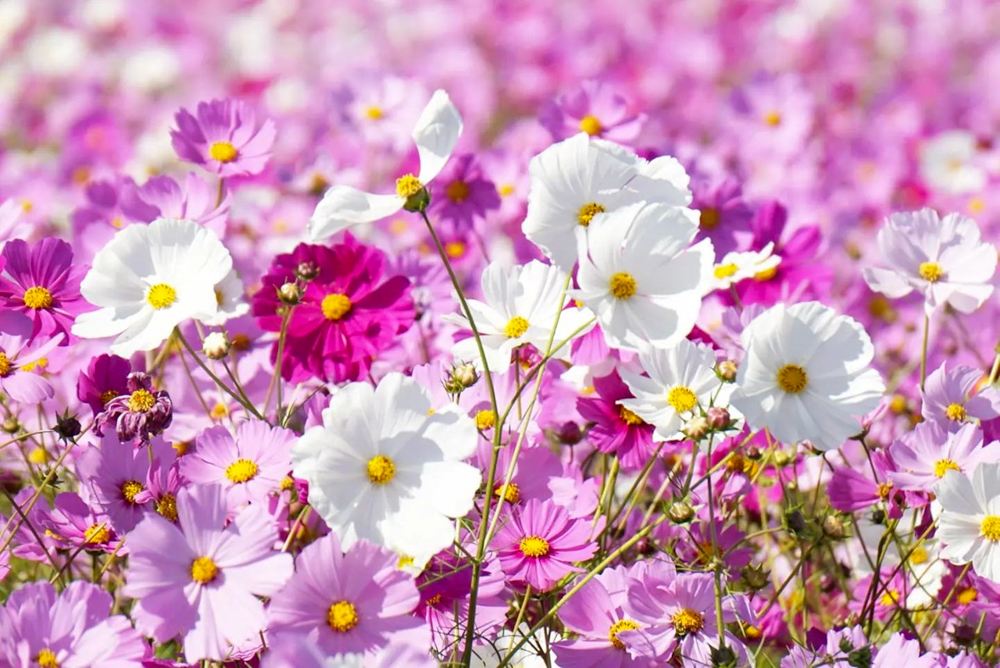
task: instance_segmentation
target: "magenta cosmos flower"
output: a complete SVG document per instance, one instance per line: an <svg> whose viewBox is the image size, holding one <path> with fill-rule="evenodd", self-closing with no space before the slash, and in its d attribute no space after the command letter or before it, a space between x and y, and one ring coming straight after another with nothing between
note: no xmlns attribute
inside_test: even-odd
<svg viewBox="0 0 1000 668"><path fill-rule="evenodd" d="M276 136L275 126L272 121L266 120L258 126L253 110L243 102L231 98L198 103L195 116L183 108L175 114L176 130L170 130L174 149L181 158L202 166L217 173L222 177L259 174L264 169Z"/></svg>
<svg viewBox="0 0 1000 668"><path fill-rule="evenodd" d="M179 490L176 501L178 523L174 524L156 514L148 514L128 536L131 553L125 594L137 600L134 612L137 628L161 643L183 634L185 660L190 664L206 659L220 661L228 657L234 646L257 639L265 624L264 606L257 597L274 595L292 575L292 557L287 554L274 552L273 547L278 537L277 526L265 510L252 505L239 513L231 525L225 526L227 512L223 489L216 485L200 485Z"/></svg>
<svg viewBox="0 0 1000 668"><path fill-rule="evenodd" d="M128 668L137 666L148 656L148 647L126 617L119 615L108 616L112 606L112 597L98 586L87 582L74 581L59 595L50 583L40 582L26 584L11 594L4 608L0 608L0 666L38 666L42 668L89 668L94 665L109 668Z"/></svg>
<svg viewBox="0 0 1000 668"><path fill-rule="evenodd" d="M570 518L567 509L552 502L531 499L520 512L514 514L508 524L498 531L493 542L502 569L510 581L529 584L539 591L549 590L568 573L581 571L573 564L588 560L597 551L597 545L591 540L592 528L590 521L584 519L576 520Z"/></svg>
<svg viewBox="0 0 1000 668"><path fill-rule="evenodd" d="M292 467L290 451L295 437L292 431L278 427L272 427L265 422L253 420L240 423L234 436L224 427L209 428L198 437L196 450L179 459L180 472L189 482L221 484L226 491L229 508L233 510L252 502L263 503L271 492L279 492Z"/></svg>
<svg viewBox="0 0 1000 668"><path fill-rule="evenodd" d="M357 541L347 553L343 553L338 535L331 533L306 547L297 559L295 575L281 591L272 598L269 608L270 645L277 651L286 646L300 644L316 645L328 655L345 654L361 654L369 656L388 644L393 636L414 634L414 645L426 647L430 640L429 630L422 619L411 614L421 599L412 576L397 568L398 555L364 541Z"/></svg>
<svg viewBox="0 0 1000 668"><path fill-rule="evenodd" d="M1000 462L1000 442L995 441L983 446L983 432L974 424L966 423L956 432L949 434L938 424L931 422L921 422L916 428L891 445L889 450L899 470L888 473L889 479L901 489L932 493L937 485L949 470L956 470L970 476L976 467L983 463Z"/></svg>
<svg viewBox="0 0 1000 668"><path fill-rule="evenodd" d="M484 177L479 163L473 155L466 154L453 157L446 168L431 184L431 211L441 218L457 225L471 225L475 219L484 219L488 211L498 209L500 205L500 197L494 183Z"/></svg>
<svg viewBox="0 0 1000 668"><path fill-rule="evenodd" d="M619 404L620 400L634 397L615 369L611 374L593 380L594 396L577 398L576 407L581 416L593 424L586 438L601 452L607 454L617 454L621 467L627 471L641 469L649 460L655 450L652 438L654 427L628 409Z"/></svg>
<svg viewBox="0 0 1000 668"><path fill-rule="evenodd" d="M36 371L37 364L63 340L64 335L60 334L50 339L32 338L33 325L28 317L16 311L0 311L0 391L10 396L13 400L27 405L40 403L53 396L54 392L50 382Z"/></svg>
<svg viewBox="0 0 1000 668"><path fill-rule="evenodd" d="M269 331L280 331L285 305L278 299L278 291L284 284L295 281L297 276L310 276L289 321L282 372L286 378L302 379L313 376L332 382L357 380L367 376L372 360L395 343L398 337L412 325L415 315L408 280L401 276L384 277L386 255L378 249L361 244L349 235L345 235L344 242L331 247L301 244L291 253L277 256L271 268L262 280L263 286L253 297L252 308L262 328ZM271 355L276 358L276 342Z"/></svg>
<svg viewBox="0 0 1000 668"><path fill-rule="evenodd" d="M88 267L81 265L74 265L72 248L67 242L55 238L44 238L31 247L24 240L15 239L5 244L2 253L5 260L5 275L0 275L0 306L22 312L33 320L32 336L53 336L61 333L66 338L76 315L89 307L80 295L80 283ZM68 337L62 343L68 343Z"/></svg>
<svg viewBox="0 0 1000 668"><path fill-rule="evenodd" d="M80 401L89 405L95 415L101 412L106 404L117 397L128 393L127 384L128 377L131 371L131 365L128 360L114 355L102 354L91 359L86 370L80 374L77 383L77 396Z"/></svg>

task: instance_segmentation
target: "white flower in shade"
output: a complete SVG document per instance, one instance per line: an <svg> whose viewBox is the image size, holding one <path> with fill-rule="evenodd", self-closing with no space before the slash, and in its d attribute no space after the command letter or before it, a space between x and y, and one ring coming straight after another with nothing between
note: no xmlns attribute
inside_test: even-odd
<svg viewBox="0 0 1000 668"><path fill-rule="evenodd" d="M937 516L938 524L936 536L945 546L941 552L942 558L959 565L971 562L976 574L996 582L1000 582L1000 464L992 463L979 465L970 476L954 470L949 470L934 489L942 511Z"/></svg>
<svg viewBox="0 0 1000 668"><path fill-rule="evenodd" d="M420 196L424 189L440 172L449 159L463 128L461 116L445 91L439 90L434 93L418 119L412 135L417 148L420 164L418 175L407 174L396 180L396 194L373 194L345 185L335 185L328 190L316 208L309 222L308 231L312 241L321 241L355 224L371 222L387 217L401 210L410 198Z"/></svg>
<svg viewBox="0 0 1000 668"><path fill-rule="evenodd" d="M249 305L244 298L245 291L244 286L236 271L232 269L215 288L215 293L218 310L214 316L203 318L204 324L211 326L221 326L227 321L244 315L249 312Z"/></svg>
<svg viewBox="0 0 1000 668"><path fill-rule="evenodd" d="M779 304L760 314L742 332L742 343L746 353L738 371L735 390L731 398L732 405L743 414L748 425L755 430L766 428L781 442L791 443L807 440L822 450L837 448L849 437L862 431L857 418L877 408L885 388L879 373L870 367L873 356L873 347L869 336L858 322L815 301L789 305Z"/></svg>
<svg viewBox="0 0 1000 668"><path fill-rule="evenodd" d="M690 247L698 227L682 209L662 204L638 203L595 216L588 228L578 228L577 235L580 263L577 279L579 287L572 295L595 313L609 347L638 351L646 345L669 346L686 337L693 327L712 274L714 252L709 239Z"/></svg>
<svg viewBox="0 0 1000 668"><path fill-rule="evenodd" d="M693 199L688 188L689 177L676 159L665 155L648 162L628 150L606 141L592 139L585 133L580 133L546 149L532 159L529 166L530 184L527 214L522 226L525 236L538 246L553 263L566 271L570 271L577 260L576 229L587 227L597 213L614 211L624 206L640 202L662 203L675 207L686 207ZM685 208L683 213L697 225L699 213Z"/></svg>
<svg viewBox="0 0 1000 668"><path fill-rule="evenodd" d="M189 319L209 320L215 317L220 309L216 289L232 269L232 258L217 236L204 226L189 220L160 218L147 225L134 224L118 232L107 245L96 254L91 268L81 283L81 294L91 303L101 308L96 311L79 315L72 329L73 334L83 338L117 337L110 347L112 353L126 358L138 351L152 350L164 341L176 326Z"/></svg>
<svg viewBox="0 0 1000 668"><path fill-rule="evenodd" d="M726 289L741 281L775 269L781 263L781 257L772 254L774 243L769 243L759 251L733 252L727 253L714 267L711 286L714 290Z"/></svg>
<svg viewBox="0 0 1000 668"><path fill-rule="evenodd" d="M987 173L977 162L979 151L977 138L972 133L961 130L949 130L941 133L925 141L920 147L919 156L920 175L929 185L938 190L952 194L961 194L977 192L983 189L987 181Z"/></svg>
<svg viewBox="0 0 1000 668"><path fill-rule="evenodd" d="M337 531L347 548L357 539L364 539L411 556L432 554L450 545L454 538L454 518L462 517L473 507L473 499L482 479L478 469L462 461L475 451L478 435L474 422L453 404L433 410L428 393L413 379L391 372L374 388L366 383L350 383L336 393L322 413L323 425L309 428L292 448L293 475L309 482L309 501L333 531Z"/></svg>
<svg viewBox="0 0 1000 668"><path fill-rule="evenodd" d="M544 354L551 337L555 346L575 333L580 335L591 329L586 324L594 318L588 309L574 307L564 308L571 301L565 291L567 275L556 267L533 261L523 266L505 267L497 263L490 264L483 273L482 290L485 301L468 300L487 358L491 372L502 372L510 366L512 350L526 344L531 344ZM453 354L457 360L479 363L479 353L473 336L455 343ZM468 322L464 315L449 315L444 318L471 333ZM568 359L570 346L566 344L555 356L561 359ZM560 312L559 321L552 338L553 327Z"/></svg>
<svg viewBox="0 0 1000 668"><path fill-rule="evenodd" d="M639 362L646 376L621 368L620 375L636 398L619 401L621 405L655 427L654 439L659 441L676 440L685 438L680 429L689 418L700 414L699 407L706 409L710 406L727 406L733 385L722 383L714 370L716 362L715 354L709 346L682 339L669 348L644 348L639 355Z"/></svg>
<svg viewBox="0 0 1000 668"><path fill-rule="evenodd" d="M982 241L979 228L974 221L954 212L941 219L934 210L926 208L916 212L896 213L889 217L877 236L878 247L886 268L865 267L862 274L870 288L891 298L900 298L916 290L925 296L925 310L928 315L946 303L966 314L978 309L994 291L990 282L998 263L996 246Z"/></svg>

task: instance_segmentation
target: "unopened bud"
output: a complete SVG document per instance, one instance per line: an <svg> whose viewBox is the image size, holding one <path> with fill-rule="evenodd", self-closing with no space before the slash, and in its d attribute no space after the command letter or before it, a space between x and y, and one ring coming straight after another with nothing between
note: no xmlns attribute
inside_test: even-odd
<svg viewBox="0 0 1000 668"><path fill-rule="evenodd" d="M479 377L478 373L474 365L470 363L466 363L455 367L452 373L452 377L456 383L467 389L473 386L478 381Z"/></svg>
<svg viewBox="0 0 1000 668"><path fill-rule="evenodd" d="M827 536L836 540L844 538L845 534L845 530L843 522L840 518L835 515L828 515L823 520L822 525L823 533Z"/></svg>
<svg viewBox="0 0 1000 668"><path fill-rule="evenodd" d="M742 581L750 588L754 590L760 590L767 586L770 578L770 571L764 569L760 564L749 564L741 568L740 572Z"/></svg>
<svg viewBox="0 0 1000 668"><path fill-rule="evenodd" d="M774 452L773 457L773 461L776 466L781 467L785 466L790 463L791 459L790 455L783 451L779 450Z"/></svg>
<svg viewBox="0 0 1000 668"><path fill-rule="evenodd" d="M743 453L745 458L755 461L759 461L762 455L760 449L753 445L749 445L745 447Z"/></svg>
<svg viewBox="0 0 1000 668"><path fill-rule="evenodd" d="M675 523L680 524L688 522L694 518L695 512L693 508L688 503L681 501L676 501L669 506L667 513L671 520Z"/></svg>
<svg viewBox="0 0 1000 668"><path fill-rule="evenodd" d="M230 350L230 344L223 332L212 332L206 336L203 342L203 352L209 359L216 360L224 359Z"/></svg>
<svg viewBox="0 0 1000 668"><path fill-rule="evenodd" d="M557 435L560 441L567 445L574 445L578 443L582 440L583 434L579 425L571 421L569 421L564 423L558 428Z"/></svg>
<svg viewBox="0 0 1000 668"><path fill-rule="evenodd" d="M310 261L306 261L299 263L295 271L296 276L301 280L307 282L311 281L317 277L319 273L319 269L316 264Z"/></svg>
<svg viewBox="0 0 1000 668"><path fill-rule="evenodd" d="M684 435L691 439L696 441L701 439L709 432L710 428L709 421L705 418L701 416L695 416L687 421L681 430Z"/></svg>
<svg viewBox="0 0 1000 668"><path fill-rule="evenodd" d="M3 431L9 434L13 434L17 433L20 429L20 425L16 417L11 416L3 421L2 426Z"/></svg>
<svg viewBox="0 0 1000 668"><path fill-rule="evenodd" d="M82 427L76 416L70 414L68 412L58 417L54 430L62 440L68 441L73 439L81 433Z"/></svg>
<svg viewBox="0 0 1000 668"><path fill-rule="evenodd" d="M706 410L706 414L709 425L714 429L725 429L730 425L731 419L730 415L727 409L713 406Z"/></svg>
<svg viewBox="0 0 1000 668"><path fill-rule="evenodd" d="M730 360L725 360L718 364L717 373L725 382L732 382L736 380L738 370L736 364Z"/></svg>
<svg viewBox="0 0 1000 668"><path fill-rule="evenodd" d="M282 285L278 291L278 295L282 302L288 305L295 305L299 303L300 297L300 291L297 285L294 283L289 282Z"/></svg>

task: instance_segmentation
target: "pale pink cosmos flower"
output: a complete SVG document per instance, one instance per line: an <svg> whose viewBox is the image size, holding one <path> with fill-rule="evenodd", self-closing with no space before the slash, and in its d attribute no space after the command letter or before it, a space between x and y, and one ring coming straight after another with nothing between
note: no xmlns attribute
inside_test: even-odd
<svg viewBox="0 0 1000 668"><path fill-rule="evenodd" d="M957 432L950 434L935 422L924 422L890 446L889 450L899 470L888 472L888 478L901 489L921 491L931 493L936 485L950 469L971 474L979 464L990 462L1000 462L1000 442L995 441L983 446L983 431L974 424L966 423Z"/></svg>

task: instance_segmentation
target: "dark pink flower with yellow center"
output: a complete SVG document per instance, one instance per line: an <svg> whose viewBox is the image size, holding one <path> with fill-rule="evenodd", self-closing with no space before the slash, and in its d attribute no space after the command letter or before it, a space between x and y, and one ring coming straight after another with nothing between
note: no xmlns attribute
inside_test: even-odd
<svg viewBox="0 0 1000 668"><path fill-rule="evenodd" d="M38 241L33 247L23 240L15 239L5 244L2 251L4 274L0 274L0 307L19 311L29 316L33 323L32 336L64 334L63 346L69 342L69 331L76 315L89 308L80 293L80 283L87 269L84 265L74 265L72 248L67 242L49 237Z"/></svg>
<svg viewBox="0 0 1000 668"><path fill-rule="evenodd" d="M131 368L130 362L123 358L108 354L102 354L91 359L86 371L80 373L77 383L77 396L80 401L89 405L96 415L101 412L106 404L116 397L127 393L127 381Z"/></svg>
<svg viewBox="0 0 1000 668"><path fill-rule="evenodd" d="M440 218L458 225L471 225L474 219L483 219L488 211L498 209L500 205L500 197L495 184L484 176L480 164L472 154L466 154L455 157L433 183L431 187L431 200L430 211Z"/></svg>
<svg viewBox="0 0 1000 668"><path fill-rule="evenodd" d="M173 405L169 395L165 390L154 390L151 376L141 372L129 373L126 383L126 392L108 401L103 410L95 417L95 433L101 437L109 423L114 425L119 439L126 441L138 440L139 445L146 445L152 436L161 433L171 424L173 415Z"/></svg>
<svg viewBox="0 0 1000 668"><path fill-rule="evenodd" d="M569 573L582 571L575 564L588 560L597 551L597 544L591 539L593 528L589 519L571 519L567 509L552 502L533 499L526 503L520 512L513 514L509 522L498 531L493 541L501 567L509 581L530 585L538 591L547 591Z"/></svg>
<svg viewBox="0 0 1000 668"><path fill-rule="evenodd" d="M231 98L198 103L195 115L183 108L174 115L177 129L171 131L173 146L179 157L217 173L222 177L257 174L263 171L269 158L276 135L275 125L269 119L258 125L254 111L245 103Z"/></svg>
<svg viewBox="0 0 1000 668"><path fill-rule="evenodd" d="M630 410L619 404L620 400L634 398L628 387L621 379L616 369L609 375L593 379L594 395L577 398L577 409L582 417L593 424L587 436L588 440L603 453L618 455L621 467L626 471L641 469L649 460L655 450L652 439L654 427Z"/></svg>

